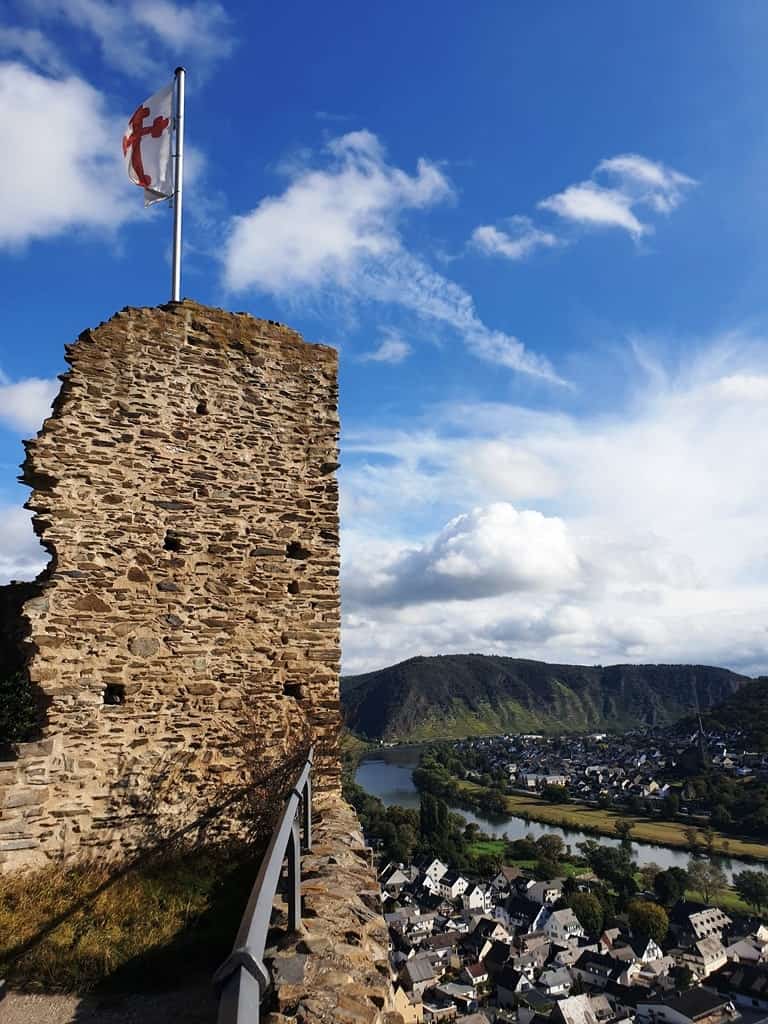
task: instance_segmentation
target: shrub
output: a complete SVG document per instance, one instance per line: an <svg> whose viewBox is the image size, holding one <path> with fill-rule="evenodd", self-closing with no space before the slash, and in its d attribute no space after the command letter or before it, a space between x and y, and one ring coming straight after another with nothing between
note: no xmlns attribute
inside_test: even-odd
<svg viewBox="0 0 768 1024"><path fill-rule="evenodd" d="M0 747L14 743L28 741L34 737L38 726L38 709L36 699L30 683L20 672L6 677L0 677Z"/></svg>

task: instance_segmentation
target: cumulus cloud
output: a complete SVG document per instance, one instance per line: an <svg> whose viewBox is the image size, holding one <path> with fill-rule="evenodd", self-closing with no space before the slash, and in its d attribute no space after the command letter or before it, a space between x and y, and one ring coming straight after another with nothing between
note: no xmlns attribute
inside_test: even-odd
<svg viewBox="0 0 768 1024"><path fill-rule="evenodd" d="M302 297L332 286L356 301L395 303L423 319L434 321L459 332L469 350L480 358L547 380L562 383L545 359L528 351L518 338L487 327L479 317L469 294L405 248L397 225L405 211L423 209L452 198L452 187L440 169L425 159L419 160L414 175L388 163L381 142L369 131L355 131L333 140L327 148L324 167L292 166L288 186L281 194L264 198L251 212L233 219L224 252L225 282L233 291L262 290L283 298Z"/></svg>
<svg viewBox="0 0 768 1024"><path fill-rule="evenodd" d="M48 560L47 556L33 533L30 514L17 507L0 505L0 585L13 580L33 579L42 569Z"/></svg>
<svg viewBox="0 0 768 1024"><path fill-rule="evenodd" d="M615 227L623 229L636 239L653 231L653 226L640 220L635 209L646 207L657 213L668 214L680 205L687 189L697 184L695 180L659 162L655 162L636 154L623 154L603 161L596 167L591 179L568 187L563 191L541 201L538 207L552 212L569 221L592 227ZM608 178L612 184L605 185L596 177Z"/></svg>
<svg viewBox="0 0 768 1024"><path fill-rule="evenodd" d="M18 63L0 63L0 107L3 111L4 146L23 173L3 175L0 181L0 246L17 246L34 239L56 235L76 227L95 229L113 229L125 221L130 212L122 167L115 142L122 130L107 114L102 95L81 79L73 76L58 80L38 73Z"/></svg>
<svg viewBox="0 0 768 1024"><path fill-rule="evenodd" d="M509 231L501 230L492 225L481 225L474 230L471 237L471 244L478 250L488 255L496 255L515 261L524 259L537 248L550 248L559 244L559 239L553 233L539 229L527 217L517 216L508 219Z"/></svg>
<svg viewBox="0 0 768 1024"><path fill-rule="evenodd" d="M42 18L65 20L96 39L106 62L125 74L142 78L167 73L168 58L195 60L198 74L214 61L228 55L234 46L230 19L221 4L202 0L191 3L174 3L169 0L128 0L124 3L107 0L29 0L29 6Z"/></svg>
<svg viewBox="0 0 768 1024"><path fill-rule="evenodd" d="M511 504L499 502L486 507L477 507L450 520L430 542L403 552L392 563L378 573L378 581L365 595L365 602L375 604L405 605L426 601L460 600L527 590L561 588L576 581L579 571L579 563L563 520L528 510L517 511Z"/></svg>
<svg viewBox="0 0 768 1024"><path fill-rule="evenodd" d="M343 476L344 670L362 670L419 653L474 650L581 663L628 661L690 661L723 664L749 673L768 672L768 631L763 613L768 597L768 544L765 535L768 478L761 470L768 460L768 343L728 335L690 360L683 372L643 372L639 363L634 390L622 404L622 414L585 417L492 403L431 407L419 426L389 431L347 428ZM434 535L435 516L446 524ZM524 532L521 517L535 515Z"/></svg>
<svg viewBox="0 0 768 1024"><path fill-rule="evenodd" d="M383 330L384 337L380 344L374 349L361 355L359 361L368 362L375 362L396 365L404 361L411 352L411 347L401 336L399 332L390 328Z"/></svg>
<svg viewBox="0 0 768 1024"><path fill-rule="evenodd" d="M29 378L12 383L0 370L0 422L14 430L24 433L36 431L50 412L51 404L59 389L58 381L49 379Z"/></svg>

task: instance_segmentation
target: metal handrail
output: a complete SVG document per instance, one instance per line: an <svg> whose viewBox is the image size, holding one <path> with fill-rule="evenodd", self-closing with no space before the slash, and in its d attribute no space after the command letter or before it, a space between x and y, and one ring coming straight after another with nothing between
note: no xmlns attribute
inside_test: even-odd
<svg viewBox="0 0 768 1024"><path fill-rule="evenodd" d="M301 851L311 851L312 837L312 789L311 776L314 748L311 748L302 772L288 797L263 859L242 918L232 952L215 973L213 983L219 995L218 1024L258 1024L261 999L272 983L264 962L265 946L277 889L286 857L288 874L288 909L289 929L297 932L301 926ZM299 811L301 807L303 843L299 828Z"/></svg>

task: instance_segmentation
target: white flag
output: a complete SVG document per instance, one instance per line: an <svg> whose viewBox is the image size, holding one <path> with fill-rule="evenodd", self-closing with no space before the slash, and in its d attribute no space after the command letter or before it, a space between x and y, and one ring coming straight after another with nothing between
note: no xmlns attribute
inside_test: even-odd
<svg viewBox="0 0 768 1024"><path fill-rule="evenodd" d="M122 141L122 148L128 175L133 183L144 189L145 207L173 196L174 191L171 146L173 83L172 82L138 107L130 119Z"/></svg>

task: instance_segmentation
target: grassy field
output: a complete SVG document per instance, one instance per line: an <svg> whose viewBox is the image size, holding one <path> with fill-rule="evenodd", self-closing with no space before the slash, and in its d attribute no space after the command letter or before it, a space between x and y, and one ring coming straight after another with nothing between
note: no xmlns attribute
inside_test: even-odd
<svg viewBox="0 0 768 1024"><path fill-rule="evenodd" d="M517 859L504 856L507 843L502 839L473 840L468 846L469 852L475 855L491 855L502 859L505 865L518 867L524 870L534 870L537 861L530 859ZM588 869L582 866L578 866L568 861L561 861L559 867L563 876L587 873Z"/></svg>
<svg viewBox="0 0 768 1024"><path fill-rule="evenodd" d="M6 977L12 987L32 991L65 992L153 990L210 976L229 953L258 868L260 852L218 848L184 853L129 868L116 875L98 866L54 867L28 874L0 878L0 977Z"/></svg>
<svg viewBox="0 0 768 1024"><path fill-rule="evenodd" d="M567 804L552 804L534 795L513 794L505 797L507 809L510 814L566 828L593 829L603 835L616 836L616 823L624 820L632 823L632 839L673 847L688 848L684 825L678 823L650 820L574 802ZM715 833L714 848L716 852L736 857L747 857L768 861L768 844L744 840ZM456 780L457 788L470 792L476 792L482 788L471 782Z"/></svg>

